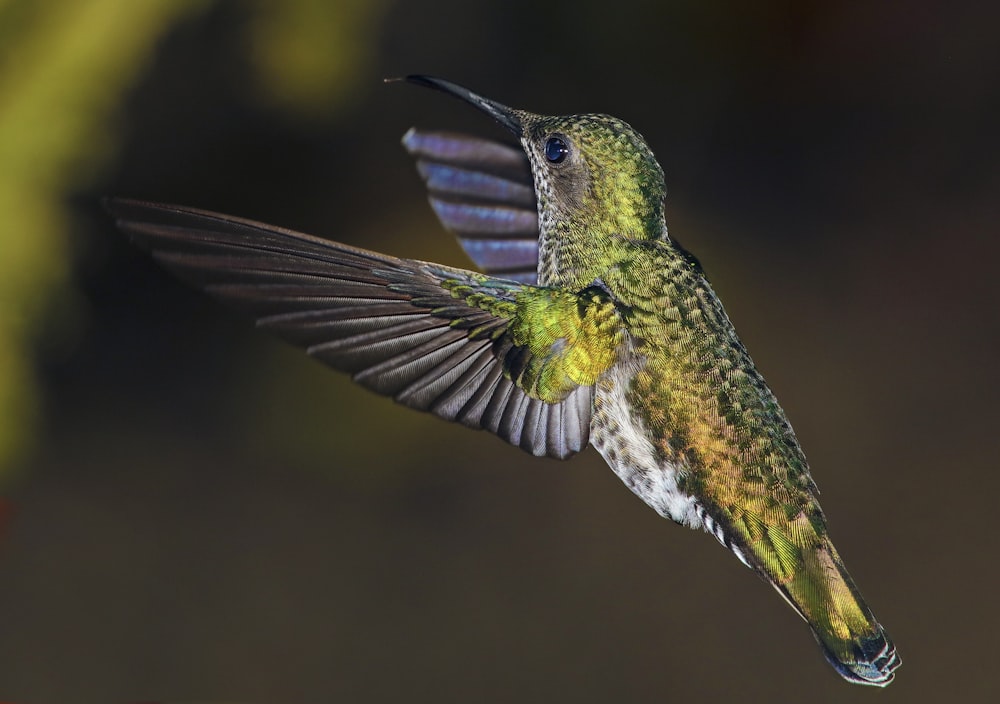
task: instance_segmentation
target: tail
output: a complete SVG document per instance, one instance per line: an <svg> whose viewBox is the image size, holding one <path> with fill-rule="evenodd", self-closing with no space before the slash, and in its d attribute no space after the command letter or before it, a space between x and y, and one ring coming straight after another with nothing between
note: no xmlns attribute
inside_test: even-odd
<svg viewBox="0 0 1000 704"><path fill-rule="evenodd" d="M827 659L840 675L854 683L883 687L889 684L901 662L892 642L863 599L831 542L825 537L817 547L803 551L803 560L790 578L782 584L775 583L775 587L809 624Z"/></svg>

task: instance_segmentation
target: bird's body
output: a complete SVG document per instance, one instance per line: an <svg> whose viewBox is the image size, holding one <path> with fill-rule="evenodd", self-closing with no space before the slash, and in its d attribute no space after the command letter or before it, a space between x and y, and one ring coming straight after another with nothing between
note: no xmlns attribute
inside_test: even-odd
<svg viewBox="0 0 1000 704"><path fill-rule="evenodd" d="M123 201L109 203L123 228L174 272L257 317L259 326L283 335L326 363L353 374L357 382L413 407L492 432L534 454L566 458L592 443L624 483L659 514L693 528L704 528L778 590L809 624L832 665L849 681L885 686L900 663L890 640L861 598L831 542L805 457L780 406L754 365L697 261L668 236L663 212L665 191L662 171L643 139L625 123L605 115L546 117L507 108L442 80L416 77L411 80L452 93L492 115L520 138L523 153L475 138L410 131L403 142L417 156L436 211L485 274L382 255L246 221L183 208Z"/></svg>

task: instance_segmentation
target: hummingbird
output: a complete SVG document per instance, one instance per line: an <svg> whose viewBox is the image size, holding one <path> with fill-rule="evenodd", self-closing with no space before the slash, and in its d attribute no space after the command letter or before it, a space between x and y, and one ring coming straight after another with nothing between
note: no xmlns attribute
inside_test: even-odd
<svg viewBox="0 0 1000 704"><path fill-rule="evenodd" d="M104 201L121 229L173 274L255 318L257 326L300 346L321 362L350 374L359 384L410 407L489 432L535 455L566 459L592 444L627 487L661 516L710 534L774 588L807 623L831 666L850 683L888 686L901 662L892 642L863 599L830 538L805 455L780 405L753 363L697 259L667 233L664 172L642 136L622 120L603 114L546 116L508 107L446 80L416 74L400 80L448 93L491 117L513 135L520 147L462 134L412 129L402 138L429 190L431 204L444 226L456 234L478 271L395 257L256 222L197 209L116 198Z"/></svg>

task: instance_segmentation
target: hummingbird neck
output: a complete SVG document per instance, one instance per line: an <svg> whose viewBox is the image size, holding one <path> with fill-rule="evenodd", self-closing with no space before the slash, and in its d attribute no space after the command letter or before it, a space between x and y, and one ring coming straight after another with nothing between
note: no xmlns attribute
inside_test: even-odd
<svg viewBox="0 0 1000 704"><path fill-rule="evenodd" d="M563 213L557 208L544 208L544 199L539 200L539 284L574 288L584 287L603 277L605 272L625 256L627 242L661 240L667 240L667 231L661 200L658 207L641 210L619 207L591 208L585 204L569 213Z"/></svg>

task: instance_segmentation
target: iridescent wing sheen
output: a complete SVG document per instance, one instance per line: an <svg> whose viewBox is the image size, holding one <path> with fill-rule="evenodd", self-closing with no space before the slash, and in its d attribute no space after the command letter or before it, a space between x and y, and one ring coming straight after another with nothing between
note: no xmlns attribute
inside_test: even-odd
<svg viewBox="0 0 1000 704"><path fill-rule="evenodd" d="M493 141L455 133L423 131L413 128L403 137L403 145L417 160L418 170L428 189L430 203L443 225L457 236L465 252L482 271L531 285L537 282L539 228L533 182L527 157L521 149Z"/></svg>
<svg viewBox="0 0 1000 704"><path fill-rule="evenodd" d="M123 231L175 275L256 318L258 326L284 337L328 365L351 374L361 384L406 405L473 427L486 429L533 454L565 458L584 448L588 442L594 381L613 361L621 324L613 303L597 288L577 293L526 285L458 269L384 255L271 226L199 210L113 198L105 203Z"/></svg>

